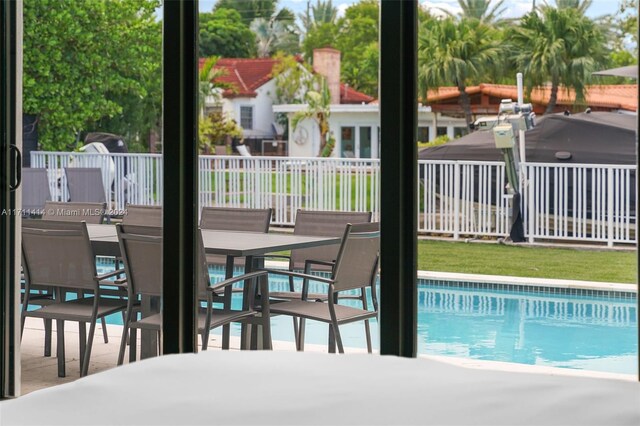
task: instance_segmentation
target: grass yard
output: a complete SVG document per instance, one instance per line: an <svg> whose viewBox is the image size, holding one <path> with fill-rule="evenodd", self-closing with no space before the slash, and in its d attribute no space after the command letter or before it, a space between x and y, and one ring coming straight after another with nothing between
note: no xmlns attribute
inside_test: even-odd
<svg viewBox="0 0 640 426"><path fill-rule="evenodd" d="M418 260L418 269L431 271L484 274L514 276L625 283L637 283L637 253L632 251L583 250L566 248L548 248L491 244L420 240L418 244L419 251Z"/></svg>

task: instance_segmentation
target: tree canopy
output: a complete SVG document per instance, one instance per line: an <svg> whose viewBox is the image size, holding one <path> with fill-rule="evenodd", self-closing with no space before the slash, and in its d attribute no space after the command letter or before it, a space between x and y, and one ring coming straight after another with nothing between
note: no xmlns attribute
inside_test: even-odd
<svg viewBox="0 0 640 426"><path fill-rule="evenodd" d="M539 13L531 12L522 19L520 25L511 30L510 37L513 48L512 58L523 72L525 85L529 94L534 87L539 87L550 81L551 92L546 112L552 112L556 105L558 91L561 85L575 90L577 103L584 100L585 87L591 79L591 73L597 70L605 61L606 56L604 36L598 26L591 20L583 15L579 9L571 7L557 8L542 6Z"/></svg>
<svg viewBox="0 0 640 426"><path fill-rule="evenodd" d="M83 0L24 0L24 40L23 108L25 113L38 116L40 144L45 150L66 150L74 148L81 132L105 130L121 134L129 138L144 138L146 133L156 126L161 113L161 74L162 34L160 24L156 19L155 11L161 2L154 0L123 0L118 2Z"/></svg>
<svg viewBox="0 0 640 426"><path fill-rule="evenodd" d="M256 53L255 34L250 30L249 26L242 21L240 13L236 9L216 8L212 13L199 13L199 45L201 57L218 56L232 58L246 58L253 57Z"/></svg>
<svg viewBox="0 0 640 426"><path fill-rule="evenodd" d="M419 63L418 80L421 95L426 99L427 90L445 86L455 85L460 93L460 103L465 113L465 119L468 126L473 120L469 97L466 93L467 85L480 83L481 78L487 75L488 71L499 66L502 56L503 48L495 30L490 26L476 19L462 18L458 21L450 17L445 19L428 21L423 23L420 28L419 38L418 59Z"/></svg>

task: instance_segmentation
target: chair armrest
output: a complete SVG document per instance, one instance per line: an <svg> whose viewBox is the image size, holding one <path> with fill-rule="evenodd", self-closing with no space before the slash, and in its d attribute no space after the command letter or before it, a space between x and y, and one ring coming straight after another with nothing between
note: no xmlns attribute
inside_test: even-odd
<svg viewBox="0 0 640 426"><path fill-rule="evenodd" d="M333 283L333 279L321 277L314 275L308 274L291 271L285 270L263 269L261 270L266 272L278 275L291 276L324 283L329 284Z"/></svg>
<svg viewBox="0 0 640 426"><path fill-rule="evenodd" d="M305 270L307 274L309 270L311 265L319 265L333 267L335 264L335 260L333 261L326 261L310 259L305 260Z"/></svg>
<svg viewBox="0 0 640 426"><path fill-rule="evenodd" d="M98 275L94 278L99 281L118 275L126 273L125 272L124 268L119 270L113 271L105 274L99 275Z"/></svg>
<svg viewBox="0 0 640 426"><path fill-rule="evenodd" d="M207 287L207 291L214 292L222 288L228 287L228 286L237 282L244 281L249 279L253 279L258 277L267 275L267 270L260 270L262 271L257 271L245 274L230 278Z"/></svg>

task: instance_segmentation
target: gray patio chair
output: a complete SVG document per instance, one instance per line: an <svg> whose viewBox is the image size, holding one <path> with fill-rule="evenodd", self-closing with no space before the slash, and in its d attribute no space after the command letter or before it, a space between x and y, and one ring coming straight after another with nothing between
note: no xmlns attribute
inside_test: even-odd
<svg viewBox="0 0 640 426"><path fill-rule="evenodd" d="M43 220L66 221L77 222L84 221L89 224L102 224L105 217L106 202L57 202L49 201L45 203L45 211L42 217Z"/></svg>
<svg viewBox="0 0 640 426"><path fill-rule="evenodd" d="M105 216L106 203L72 202L55 202L49 201L45 203L45 210L42 219L49 221L60 221L79 222L84 221L89 224L101 224ZM103 338L105 344L108 343L108 336L105 318L101 318Z"/></svg>
<svg viewBox="0 0 640 426"><path fill-rule="evenodd" d="M22 168L22 209L29 214L23 216L34 216L30 213L40 213L45 207L45 202L51 200L50 188L48 178L47 169L43 168ZM38 216L41 214L35 214Z"/></svg>
<svg viewBox="0 0 640 426"><path fill-rule="evenodd" d="M86 168L66 167L65 172L69 194L69 201L74 202L87 202L108 203L107 194L103 183L102 172L100 168ZM107 221L110 219L107 215Z"/></svg>
<svg viewBox="0 0 640 426"><path fill-rule="evenodd" d="M25 300L22 309L22 329L27 316L57 321L57 342L58 376L65 377L65 368L64 321L77 321L79 325L80 353L80 368L81 376L87 375L97 320L109 315L126 309L127 303L122 300L103 297L100 282L124 271L114 271L107 274L97 275L95 257L87 231L86 222L28 221L23 224L22 233L22 243L23 265L26 283ZM32 310L27 309L30 304L30 290L32 286L52 287L55 291L55 302ZM72 300L66 299L65 292L75 292L78 297ZM90 323L88 339L87 336L86 323Z"/></svg>
<svg viewBox="0 0 640 426"><path fill-rule="evenodd" d="M269 229L273 208L259 209L230 208L222 207L203 207L201 214L200 225L201 229L228 231L238 231L267 233ZM218 255L207 255L207 263L212 264L225 265L232 270L234 265L244 265L244 259L239 259L232 266L227 265L227 257Z"/></svg>
<svg viewBox="0 0 640 426"><path fill-rule="evenodd" d="M297 210L294 232L295 235L301 235L339 237L343 235L347 224L352 223L362 223L371 222L372 212L313 211L309 210ZM339 249L339 244L292 250L289 257L285 256L280 256L289 260L289 271L300 270L307 274L314 272L327 272L331 271ZM301 293L295 290L293 277L289 276L289 291L270 291L270 298L277 300L301 299ZM305 321L301 318L299 326L297 320L294 316L293 320L295 336L302 331L304 335ZM362 290L359 295L343 295L342 297L362 299L364 308L366 301L366 293ZM368 351L372 350L370 341L369 322L365 321L367 335ZM314 299L324 300L327 295L315 293L308 296ZM304 340L301 345L297 350L304 350ZM296 337L296 342L300 341ZM273 258L277 256L268 256Z"/></svg>
<svg viewBox="0 0 640 426"><path fill-rule="evenodd" d="M325 277L296 272L277 270L268 270L270 274L283 275L302 278L304 282L301 298L297 300L291 300L270 304L270 311L271 315L289 315L295 317L320 321L329 323L329 352L335 352L336 343L340 353L344 352L343 346L339 330L340 325L358 321L366 321L377 316L378 306L375 285L378 270L379 250L379 223L360 223L346 226L345 232L329 277ZM363 291L367 287L371 289L373 310L368 309L366 298L363 299L363 308L358 308L337 304L341 293L351 291ZM308 290L310 281L327 284L328 289L322 301L309 297ZM302 327L297 337L299 349L303 347L304 333ZM371 353L370 332L367 325L367 343Z"/></svg>
<svg viewBox="0 0 640 426"><path fill-rule="evenodd" d="M162 297L161 271L162 247L161 227L154 227L118 224L117 229L119 242L125 265L125 269L128 279L129 300L118 360L118 365L123 364L126 345L127 330L131 332L130 361L135 361L135 329L143 329L158 332L158 341L161 341L162 313L155 313L138 318L139 309L134 305L138 297ZM249 300L244 310L231 310L228 304L222 309L213 308L212 298L215 291L228 287L237 282L250 280L250 287L247 294L254 298L253 281L258 277L267 275L265 271L250 273L210 285L208 272L201 235L199 241L199 257L198 288L200 299L207 300L206 306L198 305L198 332L201 336L203 350L207 349L210 330L221 325L228 324L255 315L254 300Z"/></svg>
<svg viewBox="0 0 640 426"><path fill-rule="evenodd" d="M122 218L122 223L129 225L160 226L162 226L162 206L152 205L138 205L128 204L126 207L126 213Z"/></svg>
<svg viewBox="0 0 640 426"><path fill-rule="evenodd" d="M239 231L268 233L273 211L271 208L261 209L229 208L225 207L203 207L201 212L200 227L202 229L229 231ZM246 263L244 258L237 259L220 255L206 254L207 263L211 265L224 265L227 277L233 275L234 266L242 266ZM222 303L230 303L233 291L240 290L229 288L229 290L220 289L214 298L223 297ZM230 326L223 326L223 348L229 348Z"/></svg>

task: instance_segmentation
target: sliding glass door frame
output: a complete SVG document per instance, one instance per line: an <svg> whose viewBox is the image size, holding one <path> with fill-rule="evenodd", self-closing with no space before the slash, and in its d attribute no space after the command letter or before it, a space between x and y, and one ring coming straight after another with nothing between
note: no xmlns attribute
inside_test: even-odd
<svg viewBox="0 0 640 426"><path fill-rule="evenodd" d="M1 118L0 147L0 306L0 398L16 397L20 395L20 327L19 315L20 291L19 281L20 263L20 231L21 221L19 211L21 204L19 187L22 162L21 158L22 138L22 92L21 88L22 74L22 1L1 1L0 5L1 33L0 60L0 114Z"/></svg>

